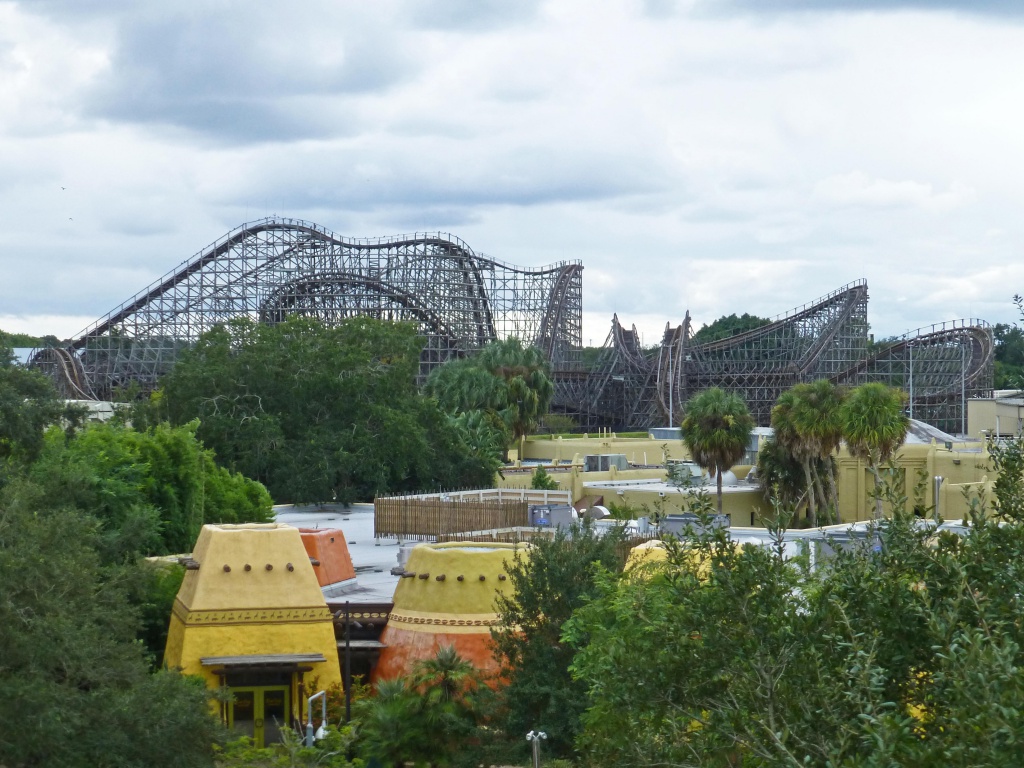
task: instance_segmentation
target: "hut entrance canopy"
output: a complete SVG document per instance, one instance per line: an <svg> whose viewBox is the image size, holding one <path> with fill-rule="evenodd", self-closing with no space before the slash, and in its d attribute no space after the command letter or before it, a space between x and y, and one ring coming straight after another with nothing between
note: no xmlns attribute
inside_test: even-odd
<svg viewBox="0 0 1024 768"><path fill-rule="evenodd" d="M281 741L281 729L287 727L293 717L301 719L301 708L293 700L292 691L301 691L303 673L313 670L312 664L327 661L322 654L276 654L201 658L201 665L214 671L229 690L230 695L222 715L229 728L252 739L255 746L261 747Z"/></svg>

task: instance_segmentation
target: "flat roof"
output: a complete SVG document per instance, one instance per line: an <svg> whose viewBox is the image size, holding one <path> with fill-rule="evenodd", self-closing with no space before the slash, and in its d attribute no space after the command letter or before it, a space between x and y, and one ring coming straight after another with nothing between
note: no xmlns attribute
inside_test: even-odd
<svg viewBox="0 0 1024 768"><path fill-rule="evenodd" d="M374 539L374 511L372 503L358 503L347 506L332 503L320 505L276 505L273 510L276 522L304 529L339 529L343 532L356 574L355 584L331 595L328 599L332 604L349 600L353 603L390 603L401 577L390 574L392 568L399 565L399 543L397 539Z"/></svg>

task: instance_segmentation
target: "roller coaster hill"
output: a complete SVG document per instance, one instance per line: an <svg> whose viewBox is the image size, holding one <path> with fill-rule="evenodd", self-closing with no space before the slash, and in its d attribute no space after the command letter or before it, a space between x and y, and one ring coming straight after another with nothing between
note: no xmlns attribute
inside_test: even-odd
<svg viewBox="0 0 1024 768"><path fill-rule="evenodd" d="M921 329L879 346L869 343L866 281L854 282L751 331L708 343L694 343L689 313L680 326L667 326L660 346L643 349L635 328L626 329L615 316L596 365L586 370L581 362L583 264L570 260L535 269L510 265L476 252L458 238L438 233L348 240L310 222L275 217L248 223L236 228L100 319L66 345L37 351L30 364L46 372L67 398L104 400L135 384L141 392L152 390L180 353L211 327L242 315L273 324L294 313L333 323L354 315L416 323L425 339L420 376L450 359L472 354L494 340L514 337L541 349L550 362L557 389L552 409L573 416L583 429L641 430L677 419L688 397L710 386L722 386L743 396L760 424L768 424L770 409L781 392L799 382L825 378L844 386L877 380L912 392L912 416L949 432L964 432L966 399L992 396L994 347L991 328L980 320L956 320Z"/></svg>

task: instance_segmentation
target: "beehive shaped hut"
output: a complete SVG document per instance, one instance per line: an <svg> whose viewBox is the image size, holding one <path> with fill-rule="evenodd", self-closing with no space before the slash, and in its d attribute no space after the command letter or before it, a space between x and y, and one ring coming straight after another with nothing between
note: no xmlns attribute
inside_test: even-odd
<svg viewBox="0 0 1024 768"><path fill-rule="evenodd" d="M299 528L303 544L313 566L321 589L325 597L336 597L350 590L356 583L355 572L343 531L339 529L319 529Z"/></svg>
<svg viewBox="0 0 1024 768"><path fill-rule="evenodd" d="M233 694L231 700L220 705L224 723L264 744L279 740L279 728L302 719L301 706L314 680L318 690L341 681L333 621L297 528L276 524L250 524L246 525L207 525L202 528L173 608L165 656L165 665L180 668L186 674L201 675L211 688L227 685Z"/></svg>
<svg viewBox="0 0 1024 768"><path fill-rule="evenodd" d="M394 607L380 640L385 644L374 672L374 681L411 674L416 661L433 658L440 647L451 645L465 659L489 676L498 672L498 665L493 656L490 632L497 620L495 601L498 594L507 594L511 589L506 572L506 562L514 559L516 544L457 542L419 545L413 548L394 596ZM518 545L521 553L527 545Z"/></svg>
<svg viewBox="0 0 1024 768"><path fill-rule="evenodd" d="M663 563L667 560L668 554L664 542L655 539L644 542L631 548L627 558L625 569L630 570L644 568L649 568L655 563Z"/></svg>
<svg viewBox="0 0 1024 768"><path fill-rule="evenodd" d="M662 540L649 540L631 548L625 566L625 572L641 577L652 575L669 566L669 550ZM682 556L675 561L703 581L707 580L711 574L712 564L720 550L705 551L696 549L686 543L682 545ZM743 548L741 543L733 541L726 545L738 553Z"/></svg>

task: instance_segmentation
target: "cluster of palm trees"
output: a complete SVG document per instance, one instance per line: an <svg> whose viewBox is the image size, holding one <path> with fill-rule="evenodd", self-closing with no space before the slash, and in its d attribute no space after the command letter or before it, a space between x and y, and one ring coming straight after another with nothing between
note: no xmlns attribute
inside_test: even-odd
<svg viewBox="0 0 1024 768"><path fill-rule="evenodd" d="M881 484L880 468L904 442L910 423L905 413L906 395L902 391L879 383L868 383L847 391L824 379L809 383L801 383L781 394L771 412L772 440L759 452L759 475L765 488L794 510L806 506L809 525L818 526L820 508L823 522L839 522L834 456L844 440L850 453L866 462L877 487ZM719 514L722 510L722 474L740 460L746 451L754 422L742 398L716 387L701 392L688 402L682 425L684 440L695 462L716 476ZM876 515L881 515L881 501L876 499Z"/></svg>

